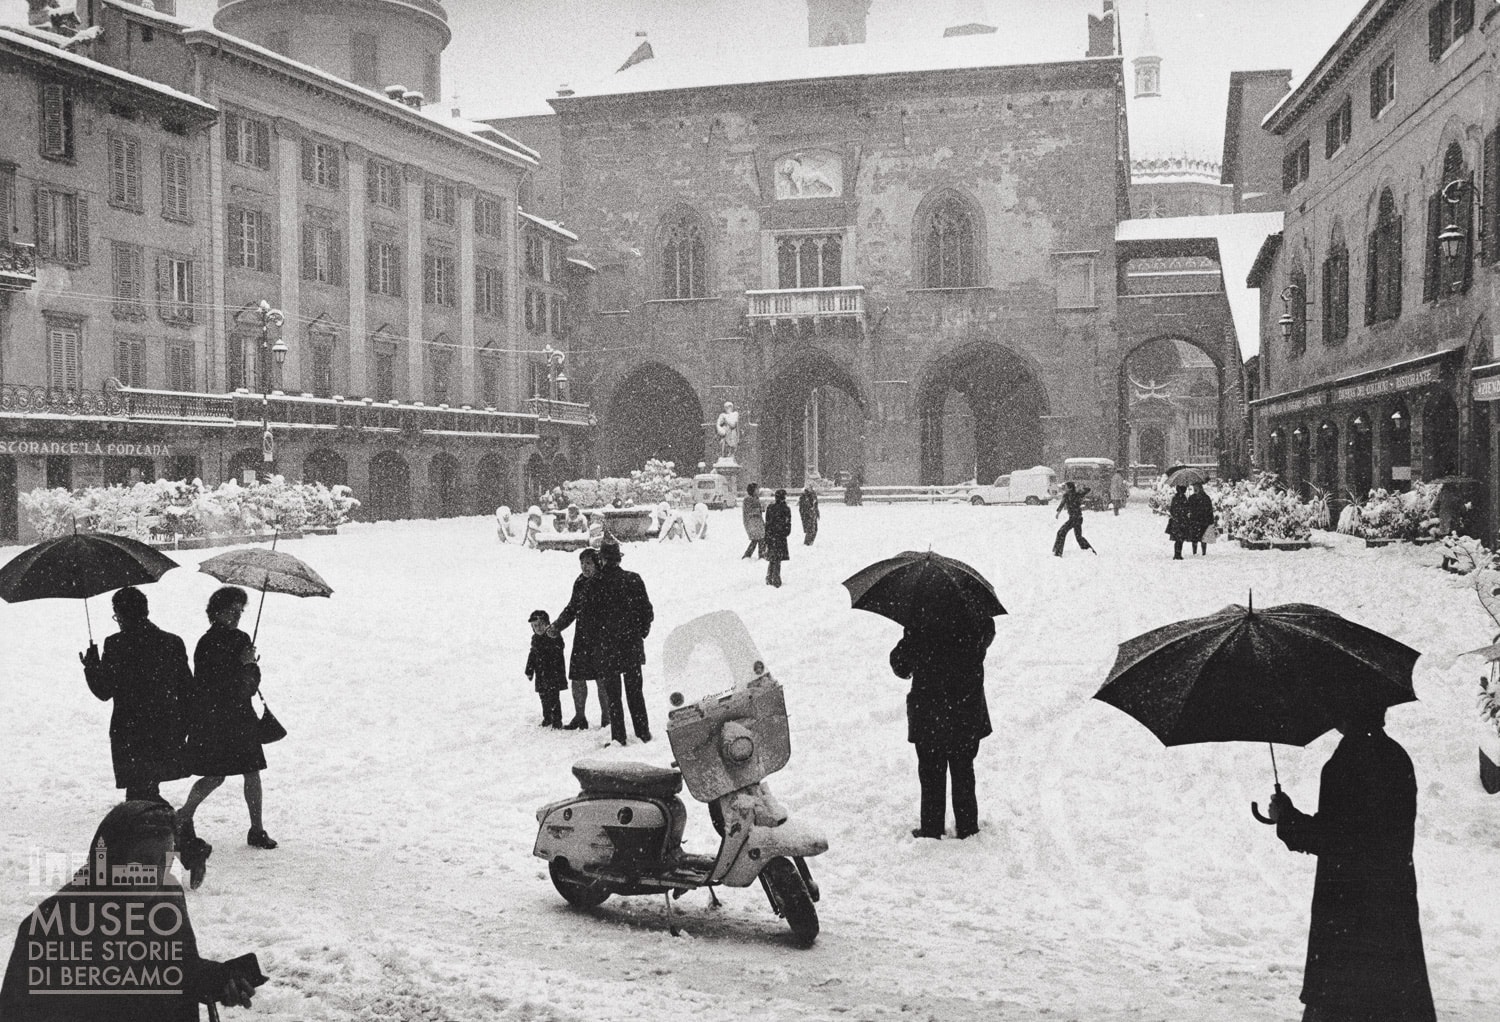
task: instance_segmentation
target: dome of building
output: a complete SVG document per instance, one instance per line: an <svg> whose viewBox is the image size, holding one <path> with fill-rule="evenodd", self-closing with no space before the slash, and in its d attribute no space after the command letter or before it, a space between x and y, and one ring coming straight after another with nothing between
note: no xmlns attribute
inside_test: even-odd
<svg viewBox="0 0 1500 1022"><path fill-rule="evenodd" d="M218 0L214 27L354 83L379 91L396 85L421 94L426 104L435 102L441 97L441 55L451 38L446 12L440 0L321 0L316 4L301 0Z"/></svg>

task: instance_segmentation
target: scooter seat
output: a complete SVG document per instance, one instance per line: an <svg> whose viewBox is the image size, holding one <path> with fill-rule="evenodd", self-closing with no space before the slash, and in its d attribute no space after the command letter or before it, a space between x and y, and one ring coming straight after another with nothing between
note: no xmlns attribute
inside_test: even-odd
<svg viewBox="0 0 1500 1022"><path fill-rule="evenodd" d="M633 795L664 798L675 796L681 791L683 784L681 772L674 768L663 768L640 762L588 759L575 762L571 770L586 793Z"/></svg>

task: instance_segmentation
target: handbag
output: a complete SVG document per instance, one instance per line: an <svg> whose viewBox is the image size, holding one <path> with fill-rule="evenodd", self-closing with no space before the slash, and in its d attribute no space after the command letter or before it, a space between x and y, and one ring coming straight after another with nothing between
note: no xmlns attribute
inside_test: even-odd
<svg viewBox="0 0 1500 1022"><path fill-rule="evenodd" d="M1218 537L1218 531L1216 525L1210 525L1205 530L1201 539L1202 543L1207 544L1215 542Z"/></svg>
<svg viewBox="0 0 1500 1022"><path fill-rule="evenodd" d="M261 744L271 744L285 738L288 733L286 729L275 716L262 696L263 711L258 721L257 732L257 738Z"/></svg>

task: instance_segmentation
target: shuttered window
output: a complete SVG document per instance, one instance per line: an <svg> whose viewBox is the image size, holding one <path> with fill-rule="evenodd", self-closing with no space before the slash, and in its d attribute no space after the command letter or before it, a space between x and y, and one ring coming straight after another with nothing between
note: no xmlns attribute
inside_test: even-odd
<svg viewBox="0 0 1500 1022"><path fill-rule="evenodd" d="M1402 302L1402 218L1396 214L1395 202L1390 189L1382 191L1379 201L1376 229L1367 238L1366 323L1371 324L1400 317Z"/></svg>
<svg viewBox="0 0 1500 1022"><path fill-rule="evenodd" d="M455 274L455 261L451 256L435 253L426 253L424 257L424 301L428 304L443 306L453 306L455 302L456 283Z"/></svg>
<svg viewBox="0 0 1500 1022"><path fill-rule="evenodd" d="M88 265L90 251L89 240L90 226L89 201L86 195L38 187L33 195L36 248L39 257L71 265Z"/></svg>
<svg viewBox="0 0 1500 1022"><path fill-rule="evenodd" d="M141 181L141 146L138 139L112 132L108 135L109 189L109 201L111 205L137 211L142 210Z"/></svg>
<svg viewBox="0 0 1500 1022"><path fill-rule="evenodd" d="M42 117L40 136L41 154L49 159L72 160L74 155L74 103L71 91L67 86L56 84L43 84L42 89L41 111Z"/></svg>
<svg viewBox="0 0 1500 1022"><path fill-rule="evenodd" d="M312 391L315 396L324 398L331 397L333 393L333 364L334 342L332 338L326 336L314 337L311 342L312 367Z"/></svg>
<svg viewBox="0 0 1500 1022"><path fill-rule="evenodd" d="M195 261L185 256L165 255L157 259L157 287L159 312L162 318L170 322L190 323L198 319L196 310L197 272Z"/></svg>
<svg viewBox="0 0 1500 1022"><path fill-rule="evenodd" d="M339 187L340 173L339 152L334 144L304 139L301 144L301 170L303 180L319 186L335 189Z"/></svg>
<svg viewBox="0 0 1500 1022"><path fill-rule="evenodd" d="M423 217L428 221L451 226L456 225L457 215L457 190L454 185L429 177L424 181L423 192Z"/></svg>
<svg viewBox="0 0 1500 1022"><path fill-rule="evenodd" d="M1372 72L1370 78L1370 114L1372 118L1379 116L1395 99L1395 57L1392 53L1379 63Z"/></svg>
<svg viewBox="0 0 1500 1022"><path fill-rule="evenodd" d="M235 113L226 113L224 117L226 155L231 162L268 171L270 165L270 130L267 122Z"/></svg>
<svg viewBox="0 0 1500 1022"><path fill-rule="evenodd" d="M371 159L367 164L366 178L367 190L367 200L372 204L395 210L402 209L401 180L399 169L391 164Z"/></svg>
<svg viewBox="0 0 1500 1022"><path fill-rule="evenodd" d="M230 207L228 215L229 250L228 261L230 266L271 273L273 266L271 258L272 248L265 217L262 211L238 207Z"/></svg>
<svg viewBox="0 0 1500 1022"><path fill-rule="evenodd" d="M1322 278L1323 314L1323 341L1325 345L1342 342L1347 337L1349 324L1348 309L1349 292L1348 255L1347 248L1341 244L1332 248L1323 264Z"/></svg>
<svg viewBox="0 0 1500 1022"><path fill-rule="evenodd" d="M114 241L111 245L113 278L113 311L116 318L140 319L146 316L145 304L144 257L140 246Z"/></svg>
<svg viewBox="0 0 1500 1022"><path fill-rule="evenodd" d="M169 341L165 346L166 357L165 374L167 389L180 392L191 392L195 390L194 382L193 349L191 343L180 341Z"/></svg>
<svg viewBox="0 0 1500 1022"><path fill-rule="evenodd" d="M82 333L81 326L56 323L49 324L47 336L48 385L51 390L76 392L81 389L81 355Z"/></svg>
<svg viewBox="0 0 1500 1022"><path fill-rule="evenodd" d="M366 264L367 276L367 290L371 293L399 297L402 293L402 264L403 254L399 245L393 242L376 240L368 243Z"/></svg>
<svg viewBox="0 0 1500 1022"><path fill-rule="evenodd" d="M127 387L146 387L146 382L144 356L145 340L137 336L116 336L115 377Z"/></svg>
<svg viewBox="0 0 1500 1022"><path fill-rule="evenodd" d="M1440 0L1429 8L1429 60L1436 61L1453 45L1464 37L1473 28L1474 16L1474 0Z"/></svg>
<svg viewBox="0 0 1500 1022"><path fill-rule="evenodd" d="M504 237L504 226L503 205L496 199L480 195L475 202L475 233L482 236L499 239Z"/></svg>
<svg viewBox="0 0 1500 1022"><path fill-rule="evenodd" d="M304 224L302 234L303 247L302 258L302 279L334 286L342 286L344 282L343 236L341 231L325 224Z"/></svg>
<svg viewBox="0 0 1500 1022"><path fill-rule="evenodd" d="M163 216L168 219L186 222L191 221L191 198L188 154L179 150L167 149L162 152L162 202Z"/></svg>
<svg viewBox="0 0 1500 1022"><path fill-rule="evenodd" d="M502 317L504 313L503 276L500 270L487 266L477 266L475 272L475 312L481 315L493 317Z"/></svg>

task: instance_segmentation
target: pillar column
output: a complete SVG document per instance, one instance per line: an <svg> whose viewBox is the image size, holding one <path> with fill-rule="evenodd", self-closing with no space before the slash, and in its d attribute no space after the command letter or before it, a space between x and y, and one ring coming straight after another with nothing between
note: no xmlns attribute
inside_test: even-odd
<svg viewBox="0 0 1500 1022"><path fill-rule="evenodd" d="M367 237L366 233L367 171L368 152L358 145L345 144L348 197L348 242L347 279L349 303L348 316L349 327L347 376L342 388L335 382L335 393L363 395L368 392L368 328L366 315L367 289Z"/></svg>
<svg viewBox="0 0 1500 1022"><path fill-rule="evenodd" d="M458 273L458 291L460 330L458 372L450 399L455 406L465 404L478 405L476 381L476 351L478 343L476 329L475 298L475 249L474 216L477 189L470 183L459 184L459 197L457 229L459 244Z"/></svg>
<svg viewBox="0 0 1500 1022"><path fill-rule="evenodd" d="M425 341L424 306L423 190L424 172L416 166L407 165L403 168L406 189L405 204L407 226L406 279L408 310L407 373L406 400L411 401L420 399L424 392Z"/></svg>
<svg viewBox="0 0 1500 1022"><path fill-rule="evenodd" d="M286 317L282 337L288 348L279 388L294 393L301 393L301 365L303 333L299 326L301 321L300 304L302 218L299 205L300 193L301 127L286 118L276 118L274 122L275 162L279 200L279 267L281 287L279 307ZM275 387L275 365L270 370ZM253 385L260 387L258 379Z"/></svg>
<svg viewBox="0 0 1500 1022"><path fill-rule="evenodd" d="M1412 394L1407 402L1411 417L1410 426L1410 438L1412 482L1424 481L1430 478L1430 459L1426 435L1425 413L1429 397L1425 394Z"/></svg>
<svg viewBox="0 0 1500 1022"><path fill-rule="evenodd" d="M1373 488L1388 489L1393 485L1390 475L1392 461L1390 446L1393 426L1390 417L1392 407L1384 404L1371 405L1372 456L1373 460L1372 484Z"/></svg>

